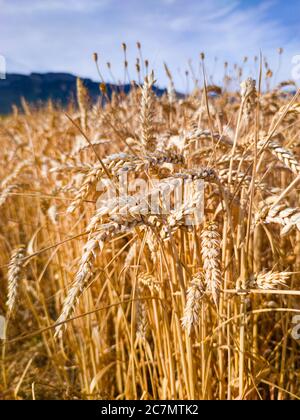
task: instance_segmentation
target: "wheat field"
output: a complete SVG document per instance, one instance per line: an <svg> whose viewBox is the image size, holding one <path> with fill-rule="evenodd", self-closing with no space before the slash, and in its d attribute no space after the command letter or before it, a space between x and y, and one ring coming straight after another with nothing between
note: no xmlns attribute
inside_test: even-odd
<svg viewBox="0 0 300 420"><path fill-rule="evenodd" d="M264 70L256 81L239 73L240 90L211 85L204 80L184 96L176 93L170 70L165 66L170 85L167 92L160 97L153 93L155 75L146 67L147 75L137 66L140 83L133 83L129 95L115 90L109 99L104 84L99 87L106 104L92 103L82 80L77 80L77 102L64 109L50 102L37 108L23 101L22 106L0 120L1 146L0 187L0 313L6 320L6 339L1 340L0 399L118 399L283 400L300 398L300 206L299 202L300 156L300 101L286 89L295 85L291 80L264 90ZM172 195L178 185L189 191L181 205L162 212L164 194ZM146 192L120 192L119 178L125 174L131 187L137 180L150 186ZM98 184L105 180L116 193L115 198L102 199ZM186 223L187 216L201 208L199 223ZM148 199L154 195L159 196L157 212L153 212ZM186 187L198 181L202 188L200 192Z"/></svg>

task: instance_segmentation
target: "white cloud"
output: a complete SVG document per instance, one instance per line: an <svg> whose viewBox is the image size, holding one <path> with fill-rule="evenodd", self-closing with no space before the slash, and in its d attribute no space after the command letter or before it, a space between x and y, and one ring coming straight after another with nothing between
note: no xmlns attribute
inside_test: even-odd
<svg viewBox="0 0 300 420"><path fill-rule="evenodd" d="M54 12L58 11L87 12L106 7L110 2L110 0L25 0L2 0L1 5L3 9L4 13L11 14L23 14L24 12L30 14L38 12Z"/></svg>
<svg viewBox="0 0 300 420"><path fill-rule="evenodd" d="M169 22L169 25L170 29L181 32L189 29L192 22L190 17L176 17Z"/></svg>

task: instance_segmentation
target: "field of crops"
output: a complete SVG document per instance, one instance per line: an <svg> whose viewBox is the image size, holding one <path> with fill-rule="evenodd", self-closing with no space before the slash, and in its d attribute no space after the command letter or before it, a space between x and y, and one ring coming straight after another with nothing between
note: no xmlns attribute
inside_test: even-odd
<svg viewBox="0 0 300 420"><path fill-rule="evenodd" d="M51 103L37 109L23 101L23 107L0 119L0 313L7 338L0 341L0 399L220 399L271 400L300 398L300 158L300 104L298 95L288 93L294 82L283 82L272 90L260 88L262 81L245 78L239 91L204 83L196 86L189 95L177 95L170 70L166 67L170 85L167 93L160 97L153 94L154 76L150 71L141 85L133 84L130 93L114 92L109 99L103 83L99 88L106 105L92 104L81 80L77 80L77 103L64 110Z"/></svg>

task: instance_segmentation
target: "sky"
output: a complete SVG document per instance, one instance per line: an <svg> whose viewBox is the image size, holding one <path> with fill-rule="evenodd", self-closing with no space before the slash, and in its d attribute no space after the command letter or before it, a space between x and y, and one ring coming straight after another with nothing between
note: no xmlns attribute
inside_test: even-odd
<svg viewBox="0 0 300 420"><path fill-rule="evenodd" d="M269 59L270 65L277 79L291 79L293 74L292 57L300 55L300 31L299 27L300 7L300 0L111 0L0 0L0 54L6 58L7 71L26 74L33 72L68 72L95 80L99 79L92 57L93 52L98 52L101 71L106 81L113 81L105 64L110 61L115 79L124 81L122 42L126 42L130 77L136 79L135 64L137 55L136 41L142 42L143 57L148 59L160 86L167 85L163 64L165 61L173 74L176 86L180 89L186 89L185 70L190 69L189 60L198 79L200 51L205 53L207 75L212 77L213 82L220 83L224 73L224 61L228 61L232 67L236 63L240 64L245 56L249 57L248 62L245 66L245 74L255 77L257 73L257 66L254 62L254 55L259 56L260 52ZM278 47L285 48L279 65Z"/></svg>

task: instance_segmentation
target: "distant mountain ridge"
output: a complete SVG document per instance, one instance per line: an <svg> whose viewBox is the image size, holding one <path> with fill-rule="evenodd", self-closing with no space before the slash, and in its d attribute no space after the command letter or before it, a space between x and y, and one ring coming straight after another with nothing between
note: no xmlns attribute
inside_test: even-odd
<svg viewBox="0 0 300 420"><path fill-rule="evenodd" d="M6 79L0 81L0 114L6 114L10 113L12 109L12 105L20 106L22 96L31 104L35 104L44 103L50 99L59 104L66 106L71 100L75 100L76 96L76 76L68 73L31 73L30 75L12 74L6 74ZM82 79L90 94L91 98L95 101L100 97L99 83L95 82L90 79L82 78ZM113 90L129 92L131 88L131 84L121 85L114 85L107 82L106 86L109 97ZM159 97L167 90L154 87L155 92Z"/></svg>

